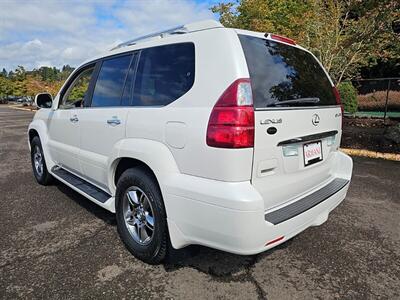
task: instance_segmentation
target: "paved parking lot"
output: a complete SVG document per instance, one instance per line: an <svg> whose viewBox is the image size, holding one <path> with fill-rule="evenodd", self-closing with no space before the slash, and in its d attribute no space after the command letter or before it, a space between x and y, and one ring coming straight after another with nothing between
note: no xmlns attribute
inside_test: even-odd
<svg viewBox="0 0 400 300"><path fill-rule="evenodd" d="M0 299L31 298L143 298L212 299L216 298L269 299L379 299L400 299L400 163L373 159L354 158L354 175L347 199L330 215L330 219L322 226L310 228L292 240L271 251L255 256L238 256L202 247L194 246L181 251L165 265L151 266L142 263L130 255L119 240L113 215L103 210L62 184L45 187L37 185L32 174L26 139L26 128L34 113L10 109L0 104Z"/></svg>

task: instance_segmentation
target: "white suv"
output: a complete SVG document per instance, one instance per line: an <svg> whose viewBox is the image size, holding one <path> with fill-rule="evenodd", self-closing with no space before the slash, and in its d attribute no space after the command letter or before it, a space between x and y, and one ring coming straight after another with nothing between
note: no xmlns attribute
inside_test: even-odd
<svg viewBox="0 0 400 300"><path fill-rule="evenodd" d="M102 207L116 214L119 234L129 250L137 257L149 263L162 262L170 243L176 249L192 244L199 244L238 254L256 254L269 249L291 238L311 226L319 225L326 221L329 214L346 196L352 172L352 159L338 150L341 137L342 113L339 95L327 73L312 54L289 39L276 35L226 28L216 21L201 21L127 42L104 54L87 61L74 71L54 99L48 94L38 94L35 101L40 108L29 127L29 141L34 175L39 183L46 185L54 177Z"/></svg>

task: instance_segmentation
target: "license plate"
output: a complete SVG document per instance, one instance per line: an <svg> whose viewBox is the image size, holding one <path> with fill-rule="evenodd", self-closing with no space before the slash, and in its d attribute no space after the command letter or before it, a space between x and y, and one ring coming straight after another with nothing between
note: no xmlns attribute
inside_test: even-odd
<svg viewBox="0 0 400 300"><path fill-rule="evenodd" d="M303 145L304 161L305 166L308 166L317 162L322 161L323 157L322 152L322 145L321 141L316 141L318 142L314 142L308 143Z"/></svg>

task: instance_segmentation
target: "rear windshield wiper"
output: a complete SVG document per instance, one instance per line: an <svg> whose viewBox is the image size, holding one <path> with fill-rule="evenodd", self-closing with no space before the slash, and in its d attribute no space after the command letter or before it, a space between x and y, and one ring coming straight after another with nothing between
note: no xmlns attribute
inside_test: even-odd
<svg viewBox="0 0 400 300"><path fill-rule="evenodd" d="M303 104L301 103L314 104L320 102L320 99L316 97L312 97L308 98L302 98L290 100L280 101L267 105L270 106L279 106L289 104Z"/></svg>

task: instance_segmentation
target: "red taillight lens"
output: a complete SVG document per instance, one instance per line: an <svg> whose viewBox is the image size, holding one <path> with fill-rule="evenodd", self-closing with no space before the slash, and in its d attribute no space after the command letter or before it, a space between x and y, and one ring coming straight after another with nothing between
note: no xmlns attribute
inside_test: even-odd
<svg viewBox="0 0 400 300"><path fill-rule="evenodd" d="M209 125L226 125L241 126L245 126L245 127L249 126L253 127L254 123L254 111L253 107L247 107L249 106L241 107L219 107L215 106L210 116Z"/></svg>
<svg viewBox="0 0 400 300"><path fill-rule="evenodd" d="M343 117L344 110L343 106L341 102L340 94L337 88L336 87L335 85L333 88L333 92L336 100L336 104L339 105L340 105L342 114Z"/></svg>
<svg viewBox="0 0 400 300"><path fill-rule="evenodd" d="M220 148L246 148L254 146L254 111L253 104L250 81L249 79L238 79L228 87L219 99L213 109L210 116L207 131L206 141L208 146Z"/></svg>
<svg viewBox="0 0 400 300"><path fill-rule="evenodd" d="M213 126L209 126L207 134L207 145L212 147L223 148L244 148L253 147L254 143L254 127L247 128L243 127L227 126Z"/></svg>
<svg viewBox="0 0 400 300"><path fill-rule="evenodd" d="M288 44L295 45L296 45L296 42L294 40L283 36L271 34L271 39L283 42Z"/></svg>

